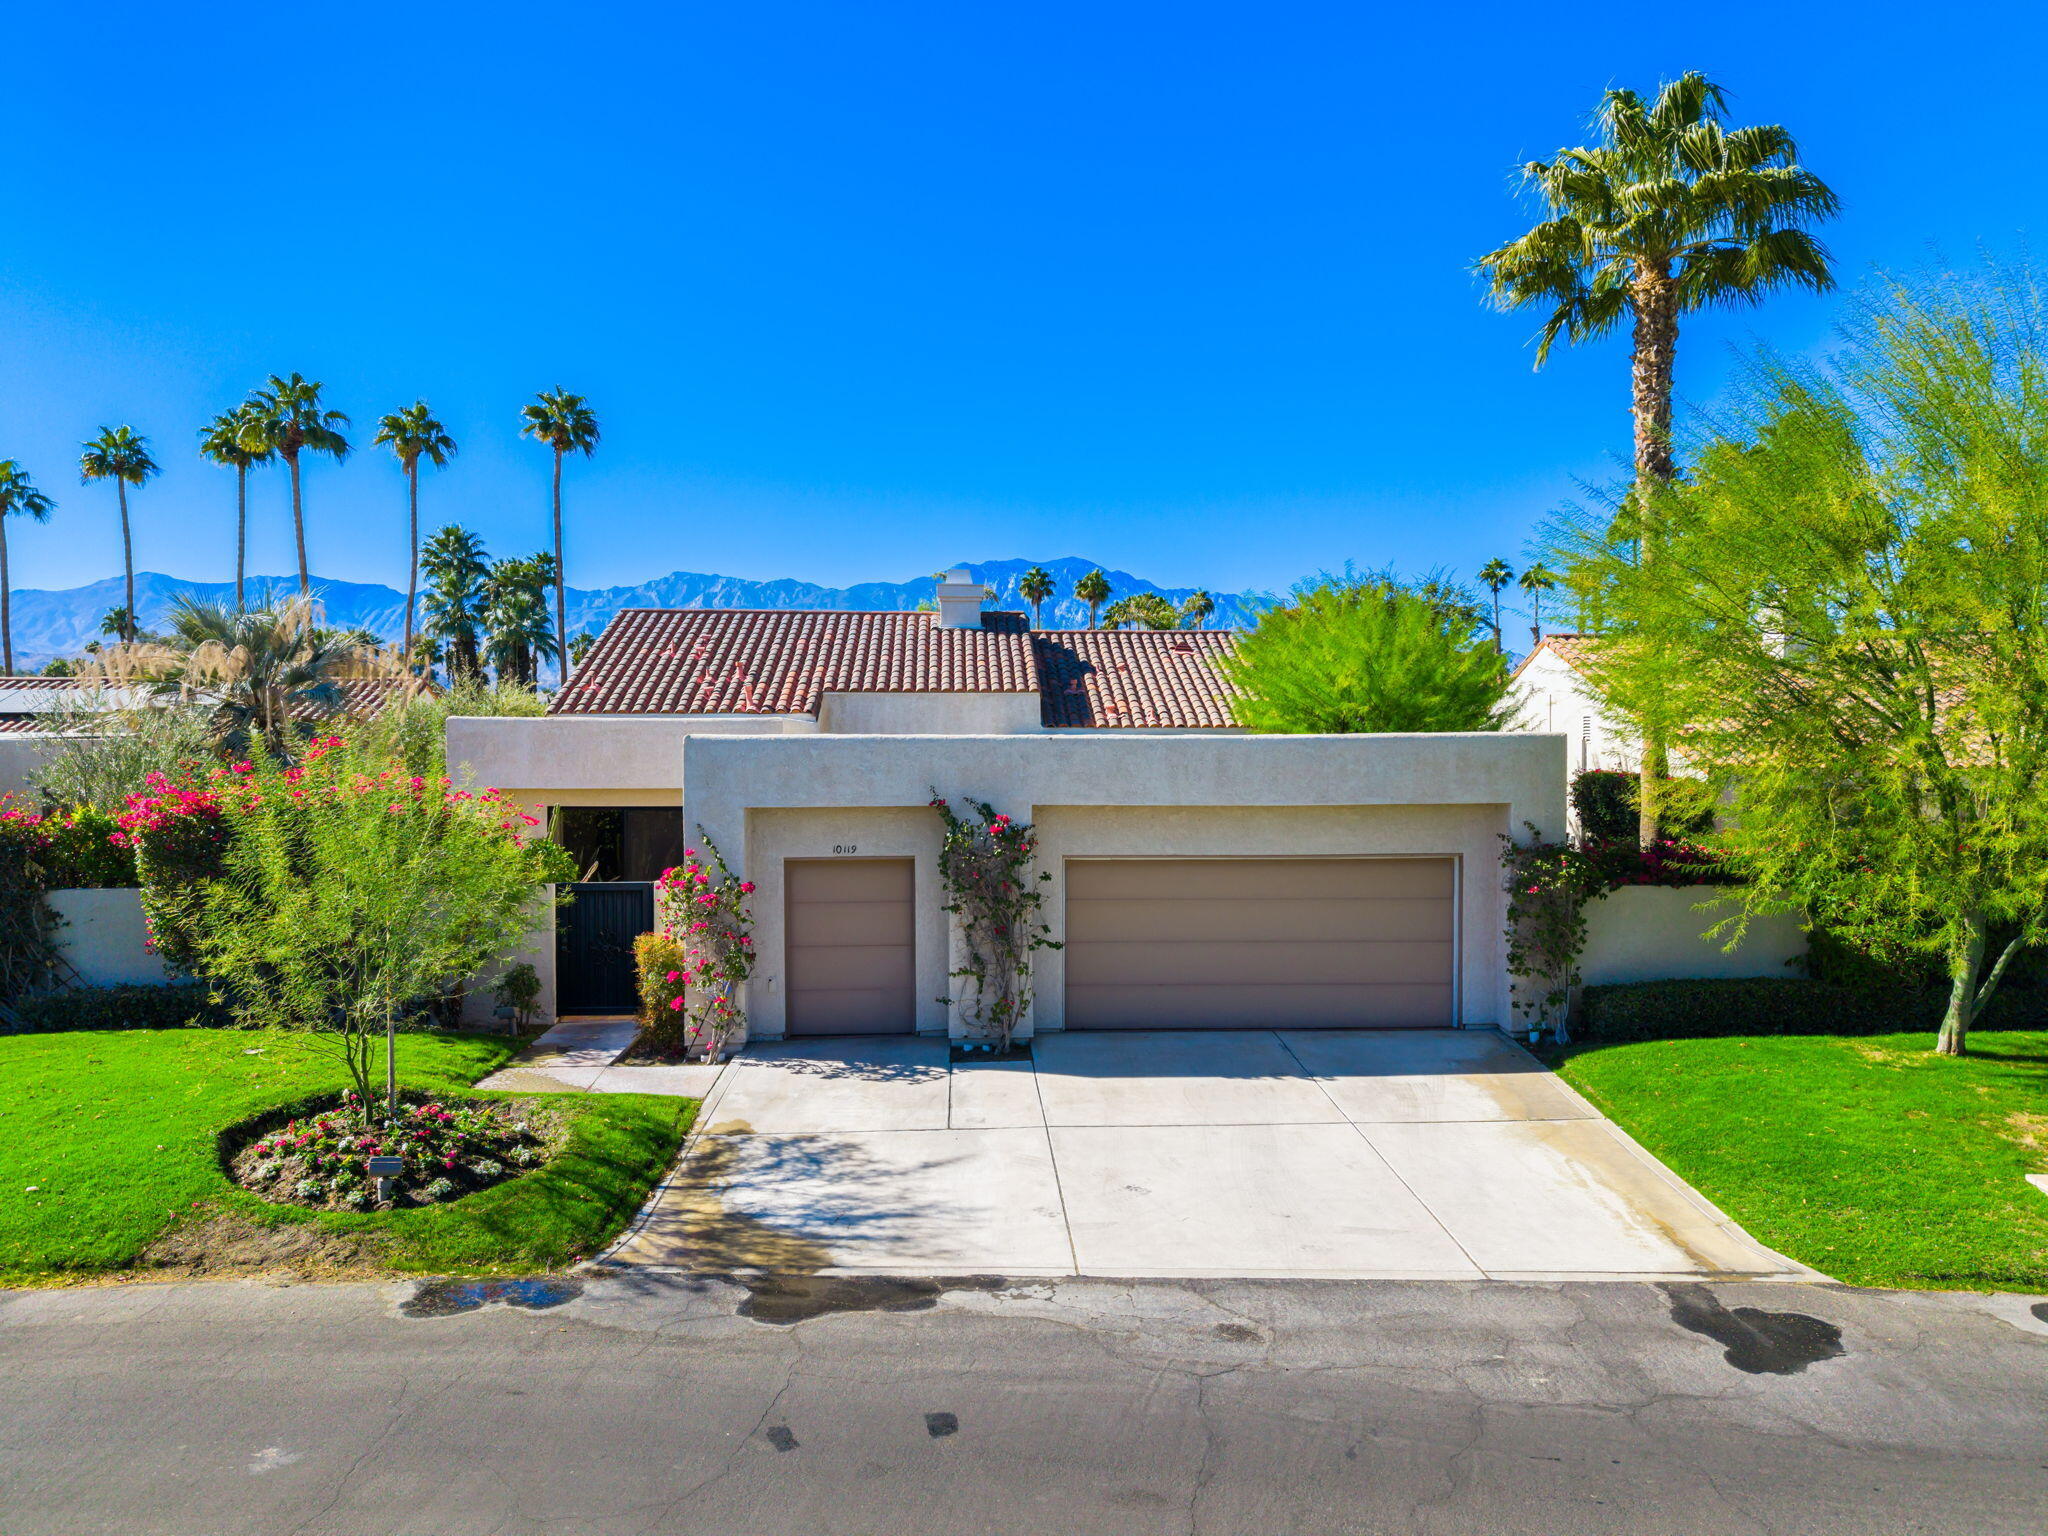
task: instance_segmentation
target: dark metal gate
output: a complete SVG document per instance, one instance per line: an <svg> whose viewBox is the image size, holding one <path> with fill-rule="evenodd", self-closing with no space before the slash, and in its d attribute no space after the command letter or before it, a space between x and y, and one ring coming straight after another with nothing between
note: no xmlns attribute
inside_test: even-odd
<svg viewBox="0 0 2048 1536"><path fill-rule="evenodd" d="M557 911L557 1010L559 1014L630 1013L638 1010L637 981L633 949L635 938L654 929L653 884L637 882L576 883L565 887L573 900Z"/></svg>

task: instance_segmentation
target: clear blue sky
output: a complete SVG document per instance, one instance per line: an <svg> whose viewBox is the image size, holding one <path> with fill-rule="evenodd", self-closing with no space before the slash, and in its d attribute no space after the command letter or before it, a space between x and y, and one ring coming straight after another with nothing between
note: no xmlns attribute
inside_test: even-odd
<svg viewBox="0 0 2048 1536"><path fill-rule="evenodd" d="M66 586L119 570L112 492L77 485L77 442L107 422L151 435L167 473L135 498L138 566L218 580L231 572L232 477L195 458L196 427L275 369L321 377L365 445L347 465L308 471L313 567L342 579L402 580L401 477L367 442L375 415L426 395L462 442L462 457L423 487L426 525L459 518L509 553L546 538L545 453L516 437L518 405L555 383L589 395L606 431L597 459L570 469L570 582L592 587L686 569L840 582L908 576L959 558L1084 554L1170 584L1270 588L1342 562L1471 568L1522 543L1580 477L1607 478L1627 444L1625 344L1615 340L1531 372L1530 319L1485 310L1468 263L1527 221L1510 195L1517 162L1576 140L1602 88L1702 68L1733 90L1738 119L1785 122L1847 206L1827 235L1845 276L1984 243L2010 251L2043 220L2039 69L2048 35L2038 4L1646 7L1625 16L1466 5L817 4L524 6L26 5L9 17L4 244L0 244L0 445L61 502L48 528L10 527L16 586ZM1710 399L1747 336L1805 349L1825 342L1834 302L1785 297L1759 313L1694 321L1681 342L1681 392ZM291 566L283 476L266 474L252 495L257 570Z"/></svg>

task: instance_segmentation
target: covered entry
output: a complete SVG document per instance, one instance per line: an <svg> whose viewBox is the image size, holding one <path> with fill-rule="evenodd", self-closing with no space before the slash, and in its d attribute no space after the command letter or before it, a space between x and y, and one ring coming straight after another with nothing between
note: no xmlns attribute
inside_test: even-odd
<svg viewBox="0 0 2048 1536"><path fill-rule="evenodd" d="M913 865L911 859L792 859L785 862L786 1032L791 1035L906 1033L914 1029Z"/></svg>
<svg viewBox="0 0 2048 1536"><path fill-rule="evenodd" d="M1455 1022L1456 866L1451 858L1362 858L1069 859L1066 873L1066 1024L1069 1029L1441 1026Z"/></svg>

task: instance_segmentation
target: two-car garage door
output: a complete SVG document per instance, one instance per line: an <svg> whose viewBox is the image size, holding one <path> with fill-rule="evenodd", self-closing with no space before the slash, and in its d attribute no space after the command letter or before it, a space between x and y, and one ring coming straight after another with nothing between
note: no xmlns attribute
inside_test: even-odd
<svg viewBox="0 0 2048 1536"><path fill-rule="evenodd" d="M1439 1026L1453 1023L1456 935L1454 862L1447 858L1072 859L1066 867L1066 1026L1073 1029Z"/></svg>

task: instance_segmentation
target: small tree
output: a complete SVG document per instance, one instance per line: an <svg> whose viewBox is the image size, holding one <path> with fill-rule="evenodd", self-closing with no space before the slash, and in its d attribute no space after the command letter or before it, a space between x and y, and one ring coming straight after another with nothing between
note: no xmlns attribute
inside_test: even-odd
<svg viewBox="0 0 2048 1536"><path fill-rule="evenodd" d="M1505 664L1474 609L1411 591L1385 577L1323 577L1296 590L1290 602L1268 608L1221 667L1244 696L1235 706L1239 720L1253 730L1299 733L1491 731L1501 728L1507 679Z"/></svg>
<svg viewBox="0 0 2048 1536"><path fill-rule="evenodd" d="M259 759L221 770L193 802L166 791L122 818L143 844L176 839L179 820L195 816L212 824L214 871L157 894L176 924L193 968L246 1023L303 1029L335 1051L367 1103L379 1044L384 1054L386 1107L396 1114L396 1036L452 986L509 954L543 919L542 884L565 876L560 849L521 833L537 823L489 791L476 793L365 762L332 737L314 745L296 767Z"/></svg>
<svg viewBox="0 0 2048 1536"><path fill-rule="evenodd" d="M1763 358L1717 439L1699 447L1696 476L1656 510L1667 539L1656 562L1637 560L1628 505L1611 525L1588 521L1570 542L1574 581L1603 615L1603 640L1589 661L1596 686L1628 712L1665 711L1689 764L1733 786L1725 844L1751 879L1743 897L1750 912L1801 907L1839 934L1877 947L1915 947L1946 959L1951 996L1936 1048L1957 1055L2015 952L2048 936L2048 301L2029 274L1997 271L1883 283L1861 302L1840 353L1823 369ZM2010 937L1997 957L1985 953L1993 929Z"/></svg>

